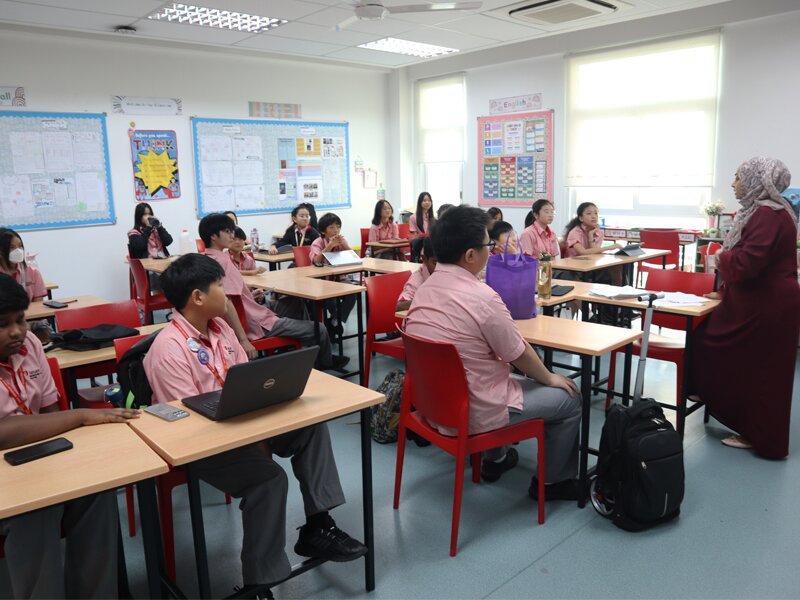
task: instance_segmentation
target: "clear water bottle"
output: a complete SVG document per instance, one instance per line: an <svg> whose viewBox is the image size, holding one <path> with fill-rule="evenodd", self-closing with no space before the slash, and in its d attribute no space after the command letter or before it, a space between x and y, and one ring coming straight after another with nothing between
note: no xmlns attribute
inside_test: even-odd
<svg viewBox="0 0 800 600"><path fill-rule="evenodd" d="M180 254L183 255L191 253L194 251L194 245L191 239L188 229L182 229L180 233L179 250Z"/></svg>
<svg viewBox="0 0 800 600"><path fill-rule="evenodd" d="M379 183L379 187L377 190L377 201L381 201L386 199L386 192L383 183Z"/></svg>
<svg viewBox="0 0 800 600"><path fill-rule="evenodd" d="M540 298L544 300L548 300L551 298L552 288L552 268L551 255L544 253L539 257L538 268L538 272L537 291Z"/></svg>
<svg viewBox="0 0 800 600"><path fill-rule="evenodd" d="M254 251L257 251L259 247L259 236L257 228L253 227L251 231L250 237L251 239L251 243L253 247Z"/></svg>

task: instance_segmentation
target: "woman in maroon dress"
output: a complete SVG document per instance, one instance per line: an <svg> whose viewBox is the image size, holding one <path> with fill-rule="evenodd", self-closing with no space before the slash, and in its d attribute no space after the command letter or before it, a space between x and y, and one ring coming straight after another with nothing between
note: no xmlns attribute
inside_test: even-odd
<svg viewBox="0 0 800 600"><path fill-rule="evenodd" d="M717 257L717 266L722 280L720 304L698 328L695 338L692 369L694 391L707 405L712 415L725 425L738 433L722 440L725 445L740 448L754 448L757 453L768 458L785 458L788 454L791 401L800 324L800 289L798 285L796 257L797 221L790 205L780 194L790 183L790 172L781 161L757 156L745 162L737 170L732 186L741 207Z"/></svg>

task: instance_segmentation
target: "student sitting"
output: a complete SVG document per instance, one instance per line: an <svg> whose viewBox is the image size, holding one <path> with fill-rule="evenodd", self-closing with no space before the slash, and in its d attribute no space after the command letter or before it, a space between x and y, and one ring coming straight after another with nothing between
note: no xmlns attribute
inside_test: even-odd
<svg viewBox="0 0 800 600"><path fill-rule="evenodd" d="M486 213L477 207L459 206L448 211L437 224L432 234L434 250L438 261L436 270L417 291L408 314L405 330L410 334L428 340L454 344L463 362L470 394L469 434L485 432L527 419L540 418L545 419L546 471L548 481L547 500L577 499L576 476L581 405L574 381L547 370L530 345L525 342L499 295L476 278L488 260L490 243L486 225ZM491 483L517 464L518 456L515 448L501 448L484 453L481 477ZM510 375L509 363L528 377ZM534 477L528 493L535 497L538 483ZM438 427L445 434L452 432Z"/></svg>
<svg viewBox="0 0 800 600"><path fill-rule="evenodd" d="M489 221L489 231L490 239L496 243L491 252L493 254L519 254L519 244L517 235L512 226L504 221Z"/></svg>
<svg viewBox="0 0 800 600"><path fill-rule="evenodd" d="M243 276L250 276L259 275L267 270L263 267L257 267L254 258L248 253L243 251L247 238L245 232L237 226L234 231L234 237L228 250L231 260Z"/></svg>
<svg viewBox="0 0 800 600"><path fill-rule="evenodd" d="M295 302L272 301L269 306L260 305L244 282L240 273L225 250L229 247L233 238L234 225L232 220L223 214L216 213L205 216L199 223L199 234L206 247L206 254L218 262L223 268L225 275L223 283L227 295L240 297L247 320L247 332L243 329L233 304L228 302L224 318L233 329L238 339L249 357L254 358L257 352L249 341L264 337L283 336L295 338L305 346L320 344L318 363L324 369L341 368L349 361L349 357L332 357L329 335L321 329L318 343L314 333L314 326L312 322L288 317L288 314L301 314Z"/></svg>
<svg viewBox="0 0 800 600"><path fill-rule="evenodd" d="M0 535L6 536L4 545L13 598L111 598L117 596L117 546L119 525L115 490L110 490L0 520ZM0 449L35 443L82 426L125 421L137 417L139 411L124 409L81 409L58 412L57 393L41 343L27 328L25 312L29 305L28 294L22 286L7 274L0 274ZM66 558L62 559L61 542L62 529L66 537Z"/></svg>
<svg viewBox="0 0 800 600"><path fill-rule="evenodd" d="M173 241L172 237L155 216L149 204L141 202L136 205L134 217L134 226L128 233L128 241L129 257L138 259L169 257L167 248Z"/></svg>
<svg viewBox="0 0 800 600"><path fill-rule="evenodd" d="M487 210L488 217L493 221L503 221L504 219L503 215L502 210L496 207L492 207Z"/></svg>
<svg viewBox="0 0 800 600"><path fill-rule="evenodd" d="M567 252L568 257L602 254L604 251L620 249L621 245L616 243L611 246L603 247L604 234L599 225L599 215L597 206L592 203L585 202L578 205L576 217L571 220L565 229ZM586 278L592 281L600 283L610 283L614 285L621 285L622 279L622 267L617 267L587 273Z"/></svg>
<svg viewBox="0 0 800 600"><path fill-rule="evenodd" d="M270 248L270 254L277 254L280 247L287 246L309 246L321 236L318 231L309 225L311 217L308 209L305 204L300 204L293 209L291 213L292 223L286 230L283 237L277 240Z"/></svg>
<svg viewBox="0 0 800 600"><path fill-rule="evenodd" d="M540 199L533 203L531 214L533 218L531 225L526 227L519 238L523 253L538 259L542 254L548 254L553 258L560 258L560 250L558 237L549 226L554 221L554 208L552 203L544 199Z"/></svg>
<svg viewBox="0 0 800 600"><path fill-rule="evenodd" d="M153 403L162 403L221 389L228 367L248 361L247 355L227 321L229 291L224 281L230 277L219 264L207 256L191 254L179 258L163 272L162 278L164 293L176 309L171 324L160 332L144 360L145 373L153 391ZM200 479L241 500L243 532L241 559L244 584L250 586L276 583L287 577L291 569L285 550L286 526L287 477L281 467L256 443L196 461L193 465ZM338 528L327 512L345 502L326 425L322 423L268 439L271 451L282 458L291 458L294 474L299 481L307 519L294 548L298 555L337 561L349 561L365 555L366 547ZM219 217L232 224L225 215L210 215L204 219ZM201 362L198 347L208 359ZM201 223L201 232L209 229Z"/></svg>
<svg viewBox="0 0 800 600"><path fill-rule="evenodd" d="M16 231L6 228L0 228L0 272L9 275L25 289L30 301L39 300L47 295L46 287L42 276L39 270L26 263L25 249L20 236Z"/></svg>
<svg viewBox="0 0 800 600"><path fill-rule="evenodd" d="M393 220L393 209L391 204L385 200L379 200L375 206L374 214L369 231L368 242L385 242L396 241L400 239L398 226ZM369 250L371 256L376 258L399 259L402 254L402 249L398 248L386 248L370 247Z"/></svg>
<svg viewBox="0 0 800 600"><path fill-rule="evenodd" d="M428 192L422 192L418 197L415 214L411 215L409 223L409 232L415 236L411 243L411 262L419 262L420 256L422 249L422 237L429 235L431 226L435 223L432 198Z"/></svg>
<svg viewBox="0 0 800 600"><path fill-rule="evenodd" d="M408 310L415 295L418 288L426 281L436 268L437 260L434 253L432 240L430 236L423 239L423 247L421 256L422 266L409 277L401 293L396 306L396 311Z"/></svg>

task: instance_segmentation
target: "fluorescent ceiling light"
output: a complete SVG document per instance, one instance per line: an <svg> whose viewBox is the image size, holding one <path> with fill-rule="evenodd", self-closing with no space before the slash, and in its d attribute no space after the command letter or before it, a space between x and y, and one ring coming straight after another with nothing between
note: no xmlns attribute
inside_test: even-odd
<svg viewBox="0 0 800 600"><path fill-rule="evenodd" d="M399 54L425 58L437 56L455 52L459 50L440 46L415 42L390 37L360 45L359 47Z"/></svg>
<svg viewBox="0 0 800 600"><path fill-rule="evenodd" d="M260 16L244 13L178 3L173 3L162 8L149 15L148 19L172 22L254 33L258 33L275 28L288 22L287 20Z"/></svg>

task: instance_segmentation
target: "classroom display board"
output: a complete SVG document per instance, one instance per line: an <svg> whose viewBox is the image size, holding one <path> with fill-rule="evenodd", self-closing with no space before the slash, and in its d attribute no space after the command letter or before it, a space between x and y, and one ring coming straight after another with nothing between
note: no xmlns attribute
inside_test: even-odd
<svg viewBox="0 0 800 600"><path fill-rule="evenodd" d="M552 110L517 114L502 115L478 118L478 184L479 205L510 206L529 206L538 199L553 200L553 147Z"/></svg>
<svg viewBox="0 0 800 600"><path fill-rule="evenodd" d="M3 226L24 230L71 227L115 223L115 218L108 157L108 144L105 114L20 112L16 111L0 111L0 222Z"/></svg>
<svg viewBox="0 0 800 600"><path fill-rule="evenodd" d="M310 202L318 210L350 206L348 123L253 120L239 120L192 118L192 129L197 189L197 213L201 217L214 212L233 210L240 214L253 214L289 211L300 202Z"/></svg>

